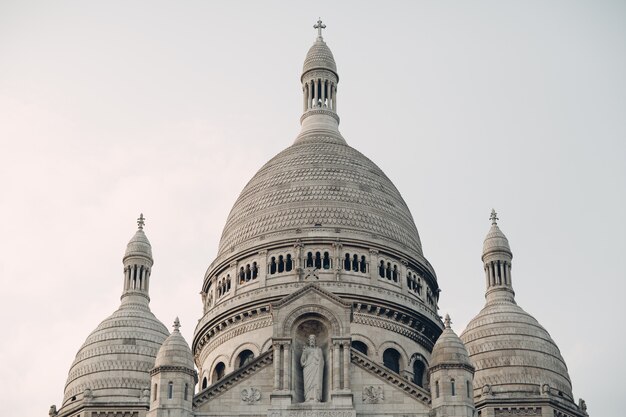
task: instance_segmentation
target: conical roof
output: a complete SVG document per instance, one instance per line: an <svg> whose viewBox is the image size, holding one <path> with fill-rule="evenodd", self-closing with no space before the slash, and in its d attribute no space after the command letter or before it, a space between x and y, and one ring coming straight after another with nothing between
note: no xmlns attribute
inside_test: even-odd
<svg viewBox="0 0 626 417"><path fill-rule="evenodd" d="M483 257L488 254L496 252L505 252L512 256L512 252L507 238L504 234L500 229L497 223L497 214L494 209L492 209L491 218L492 222L491 227L486 236L483 243Z"/></svg>
<svg viewBox="0 0 626 417"><path fill-rule="evenodd" d="M435 344L431 355L430 368L433 368L439 365L464 365L473 368L472 364L465 346L461 340L452 329L450 323L451 323L450 318L447 314L444 323L445 321L445 328Z"/></svg>
<svg viewBox="0 0 626 417"><path fill-rule="evenodd" d="M168 366L183 367L194 371L194 362L192 353L189 346L179 330L180 323L177 317L174 324L174 329L167 339L163 343L157 354L154 366L156 368L163 366Z"/></svg>
<svg viewBox="0 0 626 417"><path fill-rule="evenodd" d="M310 70L319 69L324 69L332 71L337 76L337 67L332 53L330 49L322 38L318 37L314 44L310 48L306 56L303 67L303 74Z"/></svg>
<svg viewBox="0 0 626 417"><path fill-rule="evenodd" d="M123 260L127 259L128 257L135 256L141 256L146 257L152 260L152 250L151 245L143 229L145 219L142 213L138 220L138 229L127 245Z"/></svg>

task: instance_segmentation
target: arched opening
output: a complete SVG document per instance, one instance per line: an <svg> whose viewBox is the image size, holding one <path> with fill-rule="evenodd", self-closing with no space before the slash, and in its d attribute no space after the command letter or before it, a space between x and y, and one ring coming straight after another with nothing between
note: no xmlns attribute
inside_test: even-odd
<svg viewBox="0 0 626 417"><path fill-rule="evenodd" d="M439 381L436 381L435 385L436 397L437 398L441 397L440 396L440 392Z"/></svg>
<svg viewBox="0 0 626 417"><path fill-rule="evenodd" d="M169 382L168 383L168 399L172 399L173 397L173 382L171 381Z"/></svg>
<svg viewBox="0 0 626 417"><path fill-rule="evenodd" d="M425 386L424 385L424 379L425 367L424 363L420 360L416 359L413 364L413 382L417 385L421 387Z"/></svg>
<svg viewBox="0 0 626 417"><path fill-rule="evenodd" d="M288 254L286 258L286 262L285 269L287 272L291 271L293 267L293 263L292 258L290 254Z"/></svg>
<svg viewBox="0 0 626 417"><path fill-rule="evenodd" d="M202 389L206 389L208 386L208 381L207 377L204 377L202 381L201 387Z"/></svg>
<svg viewBox="0 0 626 417"><path fill-rule="evenodd" d="M270 267L270 274L275 274L277 269L276 260L276 258L274 257L271 258Z"/></svg>
<svg viewBox="0 0 626 417"><path fill-rule="evenodd" d="M320 252L316 252L315 255L315 268L319 270L320 269L322 268L322 261Z"/></svg>
<svg viewBox="0 0 626 417"><path fill-rule="evenodd" d="M225 365L223 362L219 362L215 367L212 376L212 383L216 383L217 382L223 378L225 374Z"/></svg>
<svg viewBox="0 0 626 417"><path fill-rule="evenodd" d="M366 273L367 271L366 260L365 256L361 256L360 267L360 272L362 273Z"/></svg>
<svg viewBox="0 0 626 417"><path fill-rule="evenodd" d="M238 369L250 363L254 358L254 353L250 350L246 349L239 353L236 360L236 369Z"/></svg>
<svg viewBox="0 0 626 417"><path fill-rule="evenodd" d="M351 269L350 260L350 254L345 254L344 266L344 270L348 271Z"/></svg>
<svg viewBox="0 0 626 417"><path fill-rule="evenodd" d="M323 263L322 265L323 269L330 269L331 265L331 262L330 257L328 252L324 252L323 259Z"/></svg>
<svg viewBox="0 0 626 417"><path fill-rule="evenodd" d="M451 389L451 394L452 396L456 396L456 392L455 381L454 379L451 379L450 383Z"/></svg>
<svg viewBox="0 0 626 417"><path fill-rule="evenodd" d="M307 255L306 263L306 267L314 267L313 256L312 252L308 252Z"/></svg>
<svg viewBox="0 0 626 417"><path fill-rule="evenodd" d="M184 400L187 401L188 399L189 384L187 383L185 383L184 388Z"/></svg>
<svg viewBox="0 0 626 417"><path fill-rule="evenodd" d="M157 399L158 388L158 384L156 383L154 384L153 401L156 401Z"/></svg>
<svg viewBox="0 0 626 417"><path fill-rule="evenodd" d="M385 276L385 270L384 261L380 261L379 270L379 276L382 278L386 277Z"/></svg>
<svg viewBox="0 0 626 417"><path fill-rule="evenodd" d="M284 262L284 258L281 254L279 257L278 264L278 272L280 273L284 272L284 266L285 268Z"/></svg>
<svg viewBox="0 0 626 417"><path fill-rule="evenodd" d="M384 366L393 371L399 374L400 370L400 354L397 350L392 348L389 348L384 351L383 356L383 362Z"/></svg>
<svg viewBox="0 0 626 417"><path fill-rule="evenodd" d="M352 341L351 343L351 347L367 356L368 354L368 348L366 344L360 341Z"/></svg>

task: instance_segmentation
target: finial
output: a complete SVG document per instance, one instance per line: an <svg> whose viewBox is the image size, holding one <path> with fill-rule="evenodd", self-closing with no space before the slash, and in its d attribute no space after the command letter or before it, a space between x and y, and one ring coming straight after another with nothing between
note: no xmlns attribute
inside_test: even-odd
<svg viewBox="0 0 626 417"><path fill-rule="evenodd" d="M445 328L451 328L451 320L449 314L446 314L444 321Z"/></svg>
<svg viewBox="0 0 626 417"><path fill-rule="evenodd" d="M145 224L145 218L143 214L144 213L141 213L139 218L137 219L138 229L143 230L143 228Z"/></svg>
<svg viewBox="0 0 626 417"><path fill-rule="evenodd" d="M498 216L497 218L497 214L495 210L496 209L492 209L490 218L488 218L492 221L492 225L497 225L497 220L499 220Z"/></svg>
<svg viewBox="0 0 626 417"><path fill-rule="evenodd" d="M326 29L326 25L322 23L321 18L320 19L319 17L317 22L313 27L318 30L318 39L323 39L322 36L322 29Z"/></svg>
<svg viewBox="0 0 626 417"><path fill-rule="evenodd" d="M178 317L176 317L173 325L174 331L178 332L180 327L181 327L180 322Z"/></svg>

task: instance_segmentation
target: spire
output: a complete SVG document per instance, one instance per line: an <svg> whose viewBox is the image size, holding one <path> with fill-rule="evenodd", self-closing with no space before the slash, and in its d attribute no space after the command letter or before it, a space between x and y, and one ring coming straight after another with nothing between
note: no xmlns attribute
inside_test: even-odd
<svg viewBox="0 0 626 417"><path fill-rule="evenodd" d="M486 283L486 297L488 302L496 300L500 301L505 300L514 303L514 293L511 278L511 263L513 255L509 245L508 239L500 229L497 222L499 219L496 212L493 208L489 219L491 222L491 226L484 241L482 258L484 266Z"/></svg>
<svg viewBox="0 0 626 417"><path fill-rule="evenodd" d="M150 275L153 262L151 245L144 231L145 218L142 212L137 219L137 230L131 239L128 243L123 259L124 269L124 284L122 298L131 295L138 295L149 300L148 296Z"/></svg>
<svg viewBox="0 0 626 417"><path fill-rule="evenodd" d="M317 30L316 40L309 50L305 59L301 78L303 97L303 114L301 118L302 131L319 130L338 132L339 118L337 114L337 102L336 98L338 79L337 67L332 53L322 37L322 30L327 27L320 18L312 27Z"/></svg>

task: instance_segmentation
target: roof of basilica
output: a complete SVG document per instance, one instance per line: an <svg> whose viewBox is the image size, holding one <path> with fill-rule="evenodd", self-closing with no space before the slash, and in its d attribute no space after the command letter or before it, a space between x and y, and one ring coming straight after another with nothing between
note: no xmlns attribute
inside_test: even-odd
<svg viewBox="0 0 626 417"><path fill-rule="evenodd" d="M301 136L294 144L281 152L264 165L247 184L236 201L227 220L221 239L219 249L220 254L245 243L260 239L269 240L308 229L323 228L333 228L363 236L364 239L379 238L406 248L421 255L422 251L418 233L410 212L398 190L379 167L358 151L347 145L338 132L334 134Z"/></svg>
<svg viewBox="0 0 626 417"><path fill-rule="evenodd" d="M445 327L442 333L437 340L432 351L430 363L430 367L433 368L439 365L464 365L468 367L473 368L466 348L461 340L453 330L452 331L450 317L446 315L444 323L445 323Z"/></svg>

